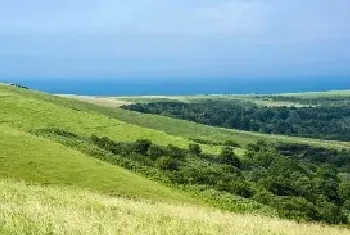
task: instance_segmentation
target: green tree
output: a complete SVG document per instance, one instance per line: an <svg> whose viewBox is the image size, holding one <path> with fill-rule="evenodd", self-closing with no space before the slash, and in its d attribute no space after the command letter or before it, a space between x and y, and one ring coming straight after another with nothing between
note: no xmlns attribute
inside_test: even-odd
<svg viewBox="0 0 350 235"><path fill-rule="evenodd" d="M149 148L148 150L148 154L152 160L155 160L164 155L164 151L163 148L160 147L152 144Z"/></svg>
<svg viewBox="0 0 350 235"><path fill-rule="evenodd" d="M180 162L176 159L170 156L164 156L159 158L158 158L155 163L155 166L163 170L172 171L178 170L180 165Z"/></svg>
<svg viewBox="0 0 350 235"><path fill-rule="evenodd" d="M135 148L135 152L136 152L142 155L146 155L146 154L152 143L149 139L138 139L137 141L136 139Z"/></svg>
<svg viewBox="0 0 350 235"><path fill-rule="evenodd" d="M241 168L241 163L240 159L236 156L235 157L234 148L226 146L222 148L220 156L220 163L223 164L234 166Z"/></svg>
<svg viewBox="0 0 350 235"><path fill-rule="evenodd" d="M198 156L200 155L202 151L199 145L199 144L194 143L190 143L189 146L189 155L192 156Z"/></svg>

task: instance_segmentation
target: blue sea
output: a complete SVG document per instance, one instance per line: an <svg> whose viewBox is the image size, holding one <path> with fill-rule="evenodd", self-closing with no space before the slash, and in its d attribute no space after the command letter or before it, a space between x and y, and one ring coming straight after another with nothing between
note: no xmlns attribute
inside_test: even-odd
<svg viewBox="0 0 350 235"><path fill-rule="evenodd" d="M350 77L348 78L303 78L285 79L286 78L263 79L187 79L170 80L164 79L139 79L97 80L89 80L77 79L73 80L63 79L7 79L0 80L0 82L13 83L20 83L30 88L50 93L59 94L70 94L100 96L110 96L163 95L185 95L208 94L251 94L259 93L263 94L293 92L301 92L324 91L338 89L350 89Z"/></svg>

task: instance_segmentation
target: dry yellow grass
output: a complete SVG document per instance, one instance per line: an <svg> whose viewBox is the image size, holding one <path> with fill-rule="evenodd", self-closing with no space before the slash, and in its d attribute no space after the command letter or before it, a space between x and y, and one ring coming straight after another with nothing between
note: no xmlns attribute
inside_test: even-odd
<svg viewBox="0 0 350 235"><path fill-rule="evenodd" d="M238 215L226 212L222 212L208 208L204 208L187 205L175 205L157 202L135 201L125 199L108 197L103 195L78 189L36 186L10 181L0 181L0 234L9 235L25 235L54 234L61 235L83 235L148 234L162 235L171 234L206 234L217 235L221 234L258 235L272 234L279 235L350 235L350 230L344 228L325 226L313 224L300 224L296 222L251 215Z"/></svg>
<svg viewBox="0 0 350 235"><path fill-rule="evenodd" d="M78 100L85 102L92 103L101 106L110 107L114 108L123 106L124 105L130 105L135 103L133 102L129 102L117 99L118 98L110 97L103 97L83 96L71 95L63 94L57 94L56 96L62 97L75 99Z"/></svg>

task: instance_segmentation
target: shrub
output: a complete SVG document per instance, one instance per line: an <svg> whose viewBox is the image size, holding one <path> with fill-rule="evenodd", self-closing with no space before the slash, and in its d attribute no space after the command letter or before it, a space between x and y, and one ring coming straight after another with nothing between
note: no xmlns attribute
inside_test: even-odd
<svg viewBox="0 0 350 235"><path fill-rule="evenodd" d="M152 143L149 139L138 139L137 141L136 139L135 146L135 152L140 154L145 156L148 151Z"/></svg>
<svg viewBox="0 0 350 235"><path fill-rule="evenodd" d="M223 147L220 156L220 163L223 164L234 166L235 166L239 168L241 167L241 162L239 158L235 156L234 149L230 147Z"/></svg>
<svg viewBox="0 0 350 235"><path fill-rule="evenodd" d="M165 152L163 148L159 146L155 145L152 144L149 148L148 150L148 154L152 160L157 160L158 158L163 156Z"/></svg>
<svg viewBox="0 0 350 235"><path fill-rule="evenodd" d="M189 155L194 156L198 156L200 155L202 151L199 145L199 144L194 143L190 143L189 146Z"/></svg>
<svg viewBox="0 0 350 235"><path fill-rule="evenodd" d="M155 166L160 169L168 171L174 171L179 169L180 163L176 158L169 156L164 156L159 158L158 158L155 163Z"/></svg>

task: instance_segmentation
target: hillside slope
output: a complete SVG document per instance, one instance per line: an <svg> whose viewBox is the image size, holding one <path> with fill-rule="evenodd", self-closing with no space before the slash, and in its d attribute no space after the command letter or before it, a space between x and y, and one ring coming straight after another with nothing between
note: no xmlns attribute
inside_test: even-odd
<svg viewBox="0 0 350 235"><path fill-rule="evenodd" d="M32 135L1 125L0 140L0 178L10 178L34 183L67 185L99 191L106 193L137 198L143 198L156 200L177 201L183 202L194 201L185 195L165 187L159 184L132 173L117 166L113 166L82 154L82 153L45 139L36 137Z"/></svg>
<svg viewBox="0 0 350 235"><path fill-rule="evenodd" d="M55 97L44 93L15 88L8 86L0 85L0 98L5 102L0 102L0 108L9 110L7 120L0 116L0 122L6 121L11 124L22 128L31 129L34 124L36 127L39 121L22 123L25 118L43 114L36 108L47 106L43 119L42 128L50 126L48 116L53 118L54 126L60 128L66 128L71 131L79 133L79 126L83 128L83 134L101 134L117 140L121 140L132 141L139 138L148 138L158 144L165 145L170 143L180 147L187 147L191 139L206 139L219 141L232 140L244 146L249 143L254 143L259 140L270 142L302 143L317 146L333 148L350 148L350 144L346 142L293 137L289 137L284 135L271 135L239 130L227 129L208 126L184 120L179 120L161 116L142 114L117 108L105 107L100 103L97 105L69 98ZM217 152L218 148L206 145L202 145L203 149L210 152ZM62 125L57 125L56 118L70 123L61 123ZM19 120L14 120L10 118L13 116L18 116ZM22 104L17 102L22 99ZM56 111L47 112L51 109ZM238 153L243 151L238 149ZM70 119L65 118L69 115ZM86 119L86 116L91 116Z"/></svg>
<svg viewBox="0 0 350 235"><path fill-rule="evenodd" d="M0 179L14 179L10 181L0 181L2 200L0 204L0 234L10 234L140 234L147 230L151 234L230 234L234 233L259 234L292 234L302 230L300 234L342 234L349 231L338 227L333 228L307 224L295 227L297 223L257 216L241 216L228 213L219 212L214 209L183 206L184 203L188 204L203 205L202 201L222 203L218 208L231 209L227 205L242 208L245 204L255 210L252 201L230 194L218 194L210 188L194 200L186 193L171 189L125 170L118 166L99 161L80 152L73 146L65 145L57 139L46 136L39 137L32 134L38 131L48 131L57 129L78 137L76 141L90 140L93 134L108 140L128 142L146 138L157 144L164 146L170 144L187 149L192 138L199 138L220 140L231 139L241 142L242 146L256 141L255 134L251 133L247 136L226 130L173 119L135 113L119 109L100 107L95 105L64 98L54 97L48 94L8 86L0 85ZM211 170L213 165L197 165L193 162L192 169ZM218 147L203 145L205 151L217 152ZM126 197L130 200L110 198L106 195ZM164 201L177 203L173 205L156 202ZM258 209L265 213L265 207L261 208L259 203ZM42 184L51 186L46 189ZM194 173L201 177L203 173ZM283 231L283 227L291 228ZM335 146L342 143L334 142ZM25 185L34 183L36 186ZM230 179L234 183L239 181ZM19 182L25 180L25 184ZM114 155L119 156L120 152Z"/></svg>
<svg viewBox="0 0 350 235"><path fill-rule="evenodd" d="M188 234L195 235L223 235L230 234L263 235L271 234L286 235L347 235L350 231L345 228L311 224L306 224L251 215L237 215L230 213L226 213L211 209L192 206L183 206L156 202L136 201L111 197L78 189L55 187L30 186L23 183L18 183L11 181L0 181L0 234L5 235L33 235L44 234L67 235L106 235L112 234L119 235L130 234L139 235L143 234L156 235Z"/></svg>
<svg viewBox="0 0 350 235"><path fill-rule="evenodd" d="M104 136L121 141L133 141L137 139L147 138L158 144L163 145L173 144L173 145L186 148L191 141L180 136L174 136L161 131L142 127L124 122L97 109L92 105L86 106L86 103L62 98L54 97L50 95L29 90L19 89L4 85L0 85L0 109L3 113L0 117L0 122L12 127L27 131L46 128L58 128L62 129L85 136L89 136L93 134ZM216 150L208 146L203 149L209 151L214 151Z"/></svg>
<svg viewBox="0 0 350 235"><path fill-rule="evenodd" d="M112 108L108 105L104 105L104 103L99 101L94 101L96 98L85 99L84 101L99 105L100 107L87 103L85 106L79 102L75 101L76 97L70 96L72 100L71 102L67 101L65 103L70 106L84 107L89 110L98 110L108 116L125 122L131 124L164 132L164 133L189 139L203 139L219 141L232 140L240 144L244 147L249 143L254 143L259 140L270 142L277 142L296 143L309 144L315 146L334 148L350 148L350 143L332 140L326 140L295 137L291 137L284 135L278 135L274 134L272 135L233 129L226 129L205 125L185 120L181 120L168 117L148 114L142 114L135 112L118 108ZM144 98L139 98L139 100Z"/></svg>

